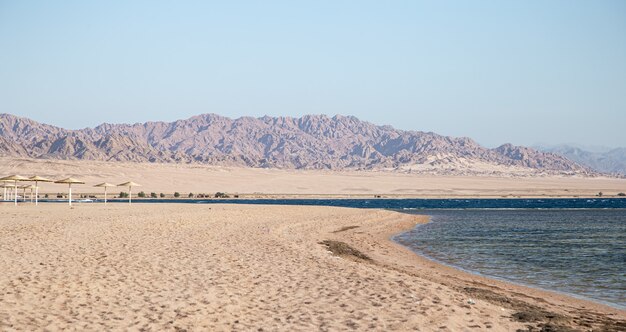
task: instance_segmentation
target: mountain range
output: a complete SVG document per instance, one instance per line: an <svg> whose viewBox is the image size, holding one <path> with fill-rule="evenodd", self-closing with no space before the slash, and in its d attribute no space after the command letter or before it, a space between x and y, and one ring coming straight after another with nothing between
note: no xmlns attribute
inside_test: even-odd
<svg viewBox="0 0 626 332"><path fill-rule="evenodd" d="M542 151L554 153L565 157L579 164L603 173L619 175L623 176L626 175L626 148L602 149L598 149L594 152L584 148L571 145L560 145L551 147L539 146L536 148Z"/></svg>
<svg viewBox="0 0 626 332"><path fill-rule="evenodd" d="M306 115L299 118L265 116L260 118L244 117L233 119L214 114L204 114L172 122L150 122L131 124L102 124L94 128L69 130L9 114L0 114L0 155L12 157L136 162L183 163L198 163L218 165L292 169L380 169L410 172L425 172L441 174L511 174L515 175L540 174L575 174L596 175L594 171L558 154L507 144L491 149L483 147L469 138L448 137L429 132L399 130L389 126L380 126L349 116Z"/></svg>

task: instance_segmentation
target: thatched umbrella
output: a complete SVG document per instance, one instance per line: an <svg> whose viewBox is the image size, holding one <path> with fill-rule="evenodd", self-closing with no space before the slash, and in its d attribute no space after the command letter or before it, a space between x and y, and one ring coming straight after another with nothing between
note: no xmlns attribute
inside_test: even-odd
<svg viewBox="0 0 626 332"><path fill-rule="evenodd" d="M0 180L0 187L4 188L3 189L3 201L7 201L8 200L7 195L7 189L11 187L6 183L13 181L5 180Z"/></svg>
<svg viewBox="0 0 626 332"><path fill-rule="evenodd" d="M15 185L11 183L10 184L8 180L6 181L0 181L1 184L0 187L4 188L3 189L3 200L6 201L12 200L12 191L15 187Z"/></svg>
<svg viewBox="0 0 626 332"><path fill-rule="evenodd" d="M35 183L35 204L38 205L38 182L53 182L53 180L49 179L39 176L34 176L29 178L30 181L34 181Z"/></svg>
<svg viewBox="0 0 626 332"><path fill-rule="evenodd" d="M71 185L74 184L84 184L84 182L70 177L62 180L55 181L54 183L64 184L68 184L69 186L69 206L71 206L72 200L72 190Z"/></svg>
<svg viewBox="0 0 626 332"><path fill-rule="evenodd" d="M110 183L106 183L107 182L99 184L98 184L93 187L104 187L104 202L106 205L107 201L107 187L115 187L116 185Z"/></svg>
<svg viewBox="0 0 626 332"><path fill-rule="evenodd" d="M133 186L141 186L140 184L129 181L130 182L121 183L123 184L119 184L116 186L129 187L129 204L131 204L132 200L132 191L131 191Z"/></svg>
<svg viewBox="0 0 626 332"><path fill-rule="evenodd" d="M35 187L37 186L30 184L32 185L28 185L20 186L21 189L23 189L23 197L24 201L26 200L25 196L27 188L28 189L30 190L30 194L29 197L32 204L33 200L33 189L37 188Z"/></svg>
<svg viewBox="0 0 626 332"><path fill-rule="evenodd" d="M1 178L0 177L0 181L13 181L16 189L15 188L15 192L14 199L15 205L17 205L17 182L20 181L28 181L29 179L23 176L17 175L13 175Z"/></svg>

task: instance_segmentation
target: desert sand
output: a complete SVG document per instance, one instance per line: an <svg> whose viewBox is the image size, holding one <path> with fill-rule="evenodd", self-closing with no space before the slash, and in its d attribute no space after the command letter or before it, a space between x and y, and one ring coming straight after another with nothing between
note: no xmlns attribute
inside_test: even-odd
<svg viewBox="0 0 626 332"><path fill-rule="evenodd" d="M0 209L0 330L206 330L219 331L370 330L471 331L475 330L510 331L540 326L572 326L582 330L604 328L615 331L625 328L626 312L548 292L518 286L467 274L429 261L390 241L390 236L426 221L428 217L408 215L387 211L321 207L171 204L140 204L131 206L123 204L77 204L71 209L62 204L44 203L37 207L27 203L17 207L4 203Z"/></svg>
<svg viewBox="0 0 626 332"><path fill-rule="evenodd" d="M606 196L614 196L618 193L626 191L626 179L603 177L530 176L527 177L495 176L412 174L387 171L346 171L288 170L220 167L203 165L179 164L166 164L47 160L0 158L0 175L20 174L26 176L39 175L57 179L73 177L83 180L87 184L73 186L73 192L78 193L103 195L103 188L92 188L96 184L107 181L116 184L128 181L142 183L142 187L135 188L132 192L163 193L170 197L175 191L180 192L182 197L187 197L188 193L200 193L213 194L218 191L248 197L372 197L379 195L387 197L592 197L601 192ZM40 182L40 194L66 193L67 186ZM125 188L110 188L109 192L113 194Z"/></svg>

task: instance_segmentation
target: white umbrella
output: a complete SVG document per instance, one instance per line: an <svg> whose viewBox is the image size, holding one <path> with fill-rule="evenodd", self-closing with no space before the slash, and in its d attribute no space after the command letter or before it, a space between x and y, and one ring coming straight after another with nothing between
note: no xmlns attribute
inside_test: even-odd
<svg viewBox="0 0 626 332"><path fill-rule="evenodd" d="M74 184L84 184L84 182L70 177L62 180L55 181L54 183L67 184L69 185L69 206L71 206L72 200L72 192L71 185Z"/></svg>
<svg viewBox="0 0 626 332"><path fill-rule="evenodd" d="M93 187L104 187L104 202L106 205L107 201L107 187L115 187L116 185L108 183L105 182L105 183L98 184Z"/></svg>
<svg viewBox="0 0 626 332"><path fill-rule="evenodd" d="M0 181L14 181L15 188L14 199L15 205L17 205L17 181L28 181L28 178L18 175L13 175L1 178L0 177Z"/></svg>
<svg viewBox="0 0 626 332"><path fill-rule="evenodd" d="M130 181L120 184L116 185L118 186L129 187L129 204L131 204L132 198L132 191L131 191L133 186L141 186L140 184Z"/></svg>
<svg viewBox="0 0 626 332"><path fill-rule="evenodd" d="M53 182L53 180L49 179L39 176L34 176L29 178L30 181L34 181L35 183L35 204L38 205L38 182Z"/></svg>

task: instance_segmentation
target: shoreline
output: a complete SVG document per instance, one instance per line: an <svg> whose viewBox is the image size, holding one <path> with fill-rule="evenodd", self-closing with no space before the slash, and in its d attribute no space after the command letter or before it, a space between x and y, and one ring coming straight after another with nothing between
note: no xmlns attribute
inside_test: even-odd
<svg viewBox="0 0 626 332"><path fill-rule="evenodd" d="M541 327L573 327L580 330L599 329L618 332L626 327L626 312L599 304L466 273L431 261L392 241L390 237L426 221L426 217L385 210L308 206L201 204L76 205L71 209L61 204L43 203L38 206L0 206L0 269L6 271L0 278L0 329L49 329L118 330L122 329L289 330L429 330L456 331L479 327L499 331L531 330Z"/></svg>
<svg viewBox="0 0 626 332"><path fill-rule="evenodd" d="M397 242L395 237L403 234L413 229L412 227L391 236L388 240L399 245L409 250L415 254L438 265L449 267L464 273L492 280L515 285L521 287L529 288L544 292L554 293L562 296L569 297L584 301L593 303L611 308L617 310L626 311L626 306L621 306L617 304L573 293L570 293L553 289L544 288L536 285L510 280L505 277L502 277L485 274L477 271L474 271L439 260L414 250ZM559 209L558 210L578 210L580 209ZM582 208L581 210L594 210L590 209ZM432 222L432 221L429 220L425 223ZM481 210L490 210L488 209L478 209ZM526 209L530 211L535 209ZM523 209L514 209L517 210L525 210ZM432 217L428 215L429 219Z"/></svg>
<svg viewBox="0 0 626 332"><path fill-rule="evenodd" d="M399 269L430 280L438 280L441 284L448 285L461 284L454 287L459 290L473 288L481 289L478 293L473 289L467 295L485 296L486 300L500 305L514 303L518 301L523 302L512 306L517 309L524 308L524 303L531 307L530 320L522 319L523 323L546 324L551 324L553 320L552 315L563 315L560 319L565 319L564 326L582 328L588 328L589 320L580 326L575 316L586 318L594 317L601 326L608 331L619 331L626 326L626 310L618 308L590 299L576 297L565 293L517 283L475 273L461 269L449 264L435 260L420 254L394 241L393 237L409 231L419 224L409 224L403 222L397 224L395 229L387 230L379 230L376 234L379 241L386 241L390 246L395 247L399 255L403 256L403 263L414 262L416 267L420 268L419 272L411 271L406 266ZM429 223L430 216L428 218L419 223ZM483 290L487 292L480 295ZM424 216L426 215L411 215L415 216Z"/></svg>
<svg viewBox="0 0 626 332"><path fill-rule="evenodd" d="M174 202L179 201L214 201L216 202L232 200L326 200L330 199L337 200L407 200L413 199L420 200L436 200L440 199L451 200L493 200L544 199L548 200L555 199L622 199L626 200L626 196L615 194L609 194L601 196L593 195L551 195L547 194L523 195L509 195L503 196L492 194L476 195L478 194L458 195L396 195L390 194L374 195L352 194L268 194L259 193L255 194L237 193L227 198L205 197L176 197L169 195L163 198L137 197L137 192L133 192L132 201ZM39 192L39 202L47 201L52 202L66 200L67 198L62 199L49 197L45 199L44 195L55 195L59 192ZM75 198L78 200L87 198L101 200L105 199L103 193L85 192L81 192L77 194L88 196L83 198ZM113 196L107 197L108 202L123 202L129 200L126 198L121 198ZM60 193L67 196L67 193Z"/></svg>

